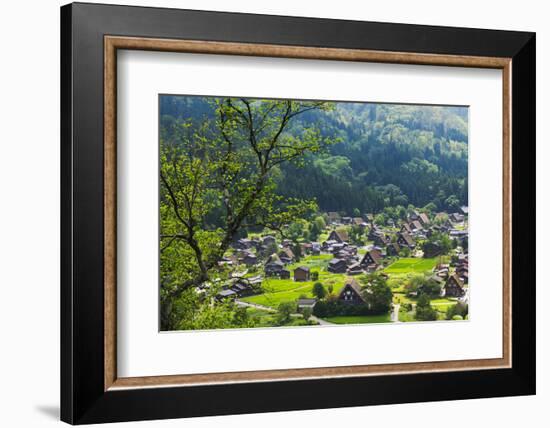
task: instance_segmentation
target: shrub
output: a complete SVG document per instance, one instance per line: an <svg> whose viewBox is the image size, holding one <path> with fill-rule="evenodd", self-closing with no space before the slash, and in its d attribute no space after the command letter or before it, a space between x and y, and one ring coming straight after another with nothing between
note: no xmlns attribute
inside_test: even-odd
<svg viewBox="0 0 550 428"><path fill-rule="evenodd" d="M313 287L312 291L313 295L319 299L319 300L323 299L326 295L327 293L322 283L318 282L316 282Z"/></svg>
<svg viewBox="0 0 550 428"><path fill-rule="evenodd" d="M453 319L453 317L457 315L461 316L461 319L467 319L468 311L468 305L461 302L458 303L448 308L446 314L446 319L449 320Z"/></svg>
<svg viewBox="0 0 550 428"><path fill-rule="evenodd" d="M415 318L420 321L433 321L437 319L437 311L431 307L429 296L422 294L418 300L416 308L416 313Z"/></svg>
<svg viewBox="0 0 550 428"><path fill-rule="evenodd" d="M278 309L277 318L277 322L281 325L287 324L291 319L291 314L295 312L296 312L296 307L295 303L291 302L283 302L279 304Z"/></svg>
<svg viewBox="0 0 550 428"><path fill-rule="evenodd" d="M319 272L317 271L312 271L311 274L311 280L313 281L317 281L319 277Z"/></svg>

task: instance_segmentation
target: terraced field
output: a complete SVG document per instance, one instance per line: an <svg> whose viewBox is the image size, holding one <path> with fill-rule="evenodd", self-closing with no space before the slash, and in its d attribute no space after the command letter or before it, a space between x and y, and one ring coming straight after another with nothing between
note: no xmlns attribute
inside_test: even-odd
<svg viewBox="0 0 550 428"><path fill-rule="evenodd" d="M414 273L421 273L432 270L438 262L438 258L402 258L393 263L383 270L385 273L392 274L396 274L398 275Z"/></svg>

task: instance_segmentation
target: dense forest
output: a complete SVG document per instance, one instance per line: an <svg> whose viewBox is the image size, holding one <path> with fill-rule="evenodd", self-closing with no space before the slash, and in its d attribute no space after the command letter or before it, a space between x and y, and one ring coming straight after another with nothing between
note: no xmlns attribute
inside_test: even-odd
<svg viewBox="0 0 550 428"><path fill-rule="evenodd" d="M334 109L308 111L296 118L285 132L291 135L298 135L313 124L318 129L322 137L330 139L334 142L318 153L308 153L300 163L284 163L278 170L275 178L278 191L282 196L316 200L320 210L344 212L349 215L359 212L377 213L388 207L413 205L421 207L431 203L436 210L455 210L462 205L468 205L467 177L468 165L468 109L464 107L448 107L358 103L334 103ZM160 100L161 136L165 141L176 140L177 130L185 120L199 122L214 115L215 108L208 98L185 96L162 96Z"/></svg>

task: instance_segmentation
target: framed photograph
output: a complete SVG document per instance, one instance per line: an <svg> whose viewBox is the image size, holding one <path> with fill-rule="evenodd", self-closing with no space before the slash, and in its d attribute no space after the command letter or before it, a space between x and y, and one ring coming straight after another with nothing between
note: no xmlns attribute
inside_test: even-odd
<svg viewBox="0 0 550 428"><path fill-rule="evenodd" d="M535 37L534 33L87 4L76 3L61 7L61 139L62 169L61 418L71 424L108 422L535 394Z"/></svg>

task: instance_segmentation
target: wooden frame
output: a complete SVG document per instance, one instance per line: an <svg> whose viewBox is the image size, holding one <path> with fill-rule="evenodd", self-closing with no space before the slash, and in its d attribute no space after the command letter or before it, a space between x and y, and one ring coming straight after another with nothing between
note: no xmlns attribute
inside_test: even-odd
<svg viewBox="0 0 550 428"><path fill-rule="evenodd" d="M326 378L451 370L481 369L510 367L511 361L510 345L511 341L510 295L511 277L511 235L508 227L511 213L510 194L511 190L510 167L510 58L418 54L359 50L285 46L186 40L174 40L111 36L105 36L105 170L105 257L104 261L105 279L105 389L169 385L209 384L280 379L284 380L312 378ZM211 54L240 55L333 60L471 67L501 69L503 74L503 169L504 173L503 204L503 315L503 357L499 359L486 359L403 364L396 364L264 371L191 375L183 375L131 378L117 378L116 373L116 167L116 53L118 49L162 51Z"/></svg>
<svg viewBox="0 0 550 428"><path fill-rule="evenodd" d="M349 405L534 393L534 304L529 314L525 308L534 303L534 281L528 284L535 271L523 271L534 264L532 242L527 241L535 231L518 220L532 222L533 212L526 209L535 202L529 190L520 195L534 178L534 163L528 156L534 152L534 114L528 116L519 109L534 110L534 34L388 24L354 23L336 21L183 11L173 11L170 17L165 10L77 4L62 8L62 125L64 131L62 145L62 189L66 198L62 210L62 269L63 273L62 314L62 420L76 423L292 409L292 401L281 400L266 405L259 403L243 409L234 403L214 409L197 407L177 407L178 397L185 396L189 404L196 405L196 397L225 389L253 395L255 389L276 386L287 393L288 380L303 389L312 384L336 387L345 382L360 388L386 381L391 384L397 379L419 385L429 381L447 382L451 378L465 385L468 379L508 381L506 389L486 388L472 394L460 389L444 397L436 397L427 393L423 396L375 397L371 393L358 400L350 400ZM496 359L359 366L136 378L116 378L116 54L117 48L162 51L438 65L502 69L503 75L503 226L503 358ZM220 34L201 34L202 28L162 33L163 24L217 21L221 25L237 18L243 21L244 29L269 22L260 40L247 40L246 30L237 37L225 37ZM337 29L356 27L356 32L376 34L392 32L391 46L383 45L352 47L356 39L337 40ZM110 403L143 401L145 396L158 400L172 400L172 410L164 413L152 408L132 409ZM77 208L78 202L101 214L104 223L96 222L91 229L102 232L102 238L85 236L82 213ZM306 28L304 37L283 44L275 35L278 25ZM428 41L420 49L405 41L413 34L444 35L444 46L432 46ZM130 16L119 28L106 28L101 20L103 14ZM92 80L97 84L103 81L103 99L96 97L92 100L81 85ZM73 53L81 43L94 43L94 53L78 63ZM92 348L103 357L87 361L80 349L93 336ZM520 130L528 136L522 140L533 151L526 155L511 142ZM81 102L92 101L92 114L98 120L83 119ZM143 16L156 17L154 29L141 29L137 24ZM310 42L331 26L334 30L322 46ZM92 166L85 169L79 154L93 148ZM475 48L479 32L494 45L494 49ZM308 403L303 408L340 406L348 404L335 400L327 403ZM78 299L95 291L103 296L92 305ZM90 257L90 251L78 246L79 240L93 245L94 252L91 263L81 257ZM84 321L85 313L101 308L102 317ZM82 279L82 264L93 270L93 278ZM82 138L81 132L94 127L94 141ZM85 17L91 20L93 33L79 25ZM522 167L520 178L512 178L512 159L515 171ZM519 199L523 205L512 214L512 207ZM90 399L99 396L103 398L92 406ZM81 67L86 64L94 70L85 73ZM82 183L81 178L93 179L91 184ZM523 289L523 295L518 293L518 283ZM144 388L164 386L161 390ZM526 253L519 256L516 247ZM97 128L103 121L103 131Z"/></svg>

